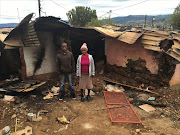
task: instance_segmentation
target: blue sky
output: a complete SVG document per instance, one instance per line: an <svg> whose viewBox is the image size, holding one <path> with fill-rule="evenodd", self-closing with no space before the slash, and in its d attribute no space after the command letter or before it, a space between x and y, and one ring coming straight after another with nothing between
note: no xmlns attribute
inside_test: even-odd
<svg viewBox="0 0 180 135"><path fill-rule="evenodd" d="M96 9L98 17L106 17L110 14L106 13L112 10L111 17L123 16L132 15L151 15L168 14L172 14L174 10L174 9L180 2L180 0L41 0L42 12L43 10L42 15L45 16L54 16L59 17L65 20L67 20L67 18L66 13L70 10L76 6L88 6L92 8L90 9ZM34 18L38 17L38 0L0 0L0 23L10 23L14 22L17 23L30 13L35 13L35 14ZM18 20L18 11L19 13L20 18Z"/></svg>

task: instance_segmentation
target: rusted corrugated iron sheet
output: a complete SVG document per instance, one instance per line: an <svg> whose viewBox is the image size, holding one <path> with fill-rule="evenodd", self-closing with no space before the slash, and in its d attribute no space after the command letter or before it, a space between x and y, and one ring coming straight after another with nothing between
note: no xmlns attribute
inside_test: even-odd
<svg viewBox="0 0 180 135"><path fill-rule="evenodd" d="M32 23L28 23L27 27L27 31L24 35L23 33L22 39L24 46L40 46L40 40L39 42L38 37L34 27L35 21L30 22Z"/></svg>
<svg viewBox="0 0 180 135"><path fill-rule="evenodd" d="M143 33L129 32L125 32L117 38L119 40L126 43L130 44L134 44L137 40Z"/></svg>
<svg viewBox="0 0 180 135"><path fill-rule="evenodd" d="M129 44L134 44L137 40L143 33L142 29L140 32L134 31L124 31L122 32L119 30L120 31L116 30L121 28L119 27L115 28L115 26L112 27L112 28L109 26L105 28L101 27L94 27L95 30L106 36L110 36L111 37L116 38L121 41Z"/></svg>
<svg viewBox="0 0 180 135"><path fill-rule="evenodd" d="M116 31L112 30L114 29L110 29L99 27L94 27L95 30L106 36L112 37L115 38L119 36L119 35L123 33L124 32Z"/></svg>
<svg viewBox="0 0 180 135"><path fill-rule="evenodd" d="M70 26L65 22L61 20L59 19L61 18L51 17L53 16L43 17L37 18L37 19L31 22L30 21L33 15L34 14L30 14L24 18L19 24L8 36L5 40L4 42L6 45L20 47L25 47L30 46L28 47L35 46L41 46L41 44L38 37L37 31L40 30L56 30L60 28L69 28Z"/></svg>
<svg viewBox="0 0 180 135"><path fill-rule="evenodd" d="M162 52L162 51L166 53L177 60L180 61L180 35L178 32L174 31L159 31L155 29L147 29L137 28L133 28L130 30L125 29L123 32L120 26L116 26L104 25L106 26L99 27L95 27L94 29L102 34L106 36L108 36L129 44L134 44L141 36L141 42L144 48L150 50L155 51ZM175 45L169 45L168 42L165 46L167 49L163 48L164 46L161 46L161 43L166 40L173 41L173 44Z"/></svg>
<svg viewBox="0 0 180 135"><path fill-rule="evenodd" d="M146 49L160 52L163 51L159 48L161 47L150 45L143 44L145 45L142 46Z"/></svg>
<svg viewBox="0 0 180 135"><path fill-rule="evenodd" d="M175 32L165 31L156 31L152 30L154 31L147 30L143 35L141 41L145 49L161 52L162 51L179 61L180 61L180 37L179 33ZM165 40L172 40L174 45L170 46L168 50L161 48L160 49L161 42ZM168 47L168 44L167 45Z"/></svg>
<svg viewBox="0 0 180 135"><path fill-rule="evenodd" d="M29 22L31 19L33 14L31 14L29 15L23 19L19 25L13 30L5 40L4 43L9 46L5 47L8 48L12 46L16 47L27 46L40 46L40 43L38 39L37 34L34 27L35 21L32 21L30 24Z"/></svg>
<svg viewBox="0 0 180 135"><path fill-rule="evenodd" d="M162 40L166 40L165 39L164 35L162 38L162 35L152 32L146 31L143 35L141 39L141 42L144 48L149 50L158 51L158 52L162 51L160 48L160 43Z"/></svg>

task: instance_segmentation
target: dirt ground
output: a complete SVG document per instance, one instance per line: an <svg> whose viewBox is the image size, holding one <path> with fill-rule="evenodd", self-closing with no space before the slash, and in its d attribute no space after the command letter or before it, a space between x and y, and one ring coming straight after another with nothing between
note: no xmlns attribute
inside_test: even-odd
<svg viewBox="0 0 180 135"><path fill-rule="evenodd" d="M18 94L16 102L8 102L0 101L0 129L6 126L10 126L12 132L14 132L15 124L15 118L11 118L13 114L16 114L19 120L18 125L18 130L25 128L27 126L31 126L33 129L33 134L36 135L61 135L59 134L68 135L74 134L79 135L133 135L176 135L180 134L180 124L179 119L174 119L171 115L167 115L163 111L167 111L167 107L164 108L156 107L156 110L152 112L146 112L138 107L133 105L132 106L135 111L141 120L143 124L123 123L112 123L110 119L108 111L106 107L105 100L103 94L101 90L97 91L96 95L94 96L92 101L80 102L80 98L78 95L76 100L72 100L70 97L66 97L64 101L59 101L57 95L52 99L43 100L43 95L47 89L53 86L53 84L58 82L51 80L51 82L44 86L38 89L31 92L27 93ZM27 120L27 113L36 113L41 110L45 110L49 112L41 115L43 119L39 122L31 122ZM69 121L70 119L70 124L62 124L57 121L57 117L60 117L64 115ZM127 97L133 93L129 90L125 89L125 93ZM101 79L103 78L94 78L96 81L96 85L99 82L102 86ZM136 132L138 128L141 132ZM172 111L168 110L171 114ZM136 91L135 93L140 93Z"/></svg>

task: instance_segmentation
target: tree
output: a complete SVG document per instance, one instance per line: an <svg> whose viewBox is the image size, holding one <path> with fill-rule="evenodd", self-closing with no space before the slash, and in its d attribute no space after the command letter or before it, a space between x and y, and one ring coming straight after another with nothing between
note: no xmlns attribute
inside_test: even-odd
<svg viewBox="0 0 180 135"><path fill-rule="evenodd" d="M113 25L115 24L114 20L113 20L109 17L107 18L103 18L105 19L100 20L93 18L92 18L90 22L86 24L86 27L94 26L95 27L99 27L106 24Z"/></svg>
<svg viewBox="0 0 180 135"><path fill-rule="evenodd" d="M108 18L104 18L102 21L106 24L113 25L115 24L114 19L113 21L110 17L106 17Z"/></svg>
<svg viewBox="0 0 180 135"><path fill-rule="evenodd" d="M180 3L175 9L172 15L171 14L170 23L172 25L173 29L175 29L180 30Z"/></svg>
<svg viewBox="0 0 180 135"><path fill-rule="evenodd" d="M78 6L76 7L74 7L76 8L69 11L66 14L71 24L72 25L78 27L85 27L86 24L91 21L92 18L96 18L95 19L97 18L96 11L97 10L91 10L91 8L90 7Z"/></svg>
<svg viewBox="0 0 180 135"><path fill-rule="evenodd" d="M104 22L95 18L92 18L91 21L86 24L86 27L90 27L91 26L95 27L99 27L105 24L104 23Z"/></svg>

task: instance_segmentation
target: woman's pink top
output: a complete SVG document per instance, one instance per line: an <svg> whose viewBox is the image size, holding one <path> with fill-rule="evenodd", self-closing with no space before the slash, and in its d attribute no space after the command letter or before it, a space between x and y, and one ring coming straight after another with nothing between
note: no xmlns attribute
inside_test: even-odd
<svg viewBox="0 0 180 135"><path fill-rule="evenodd" d="M90 65L88 54L84 55L82 55L81 60L81 72L84 73L85 73L89 74L89 63Z"/></svg>

